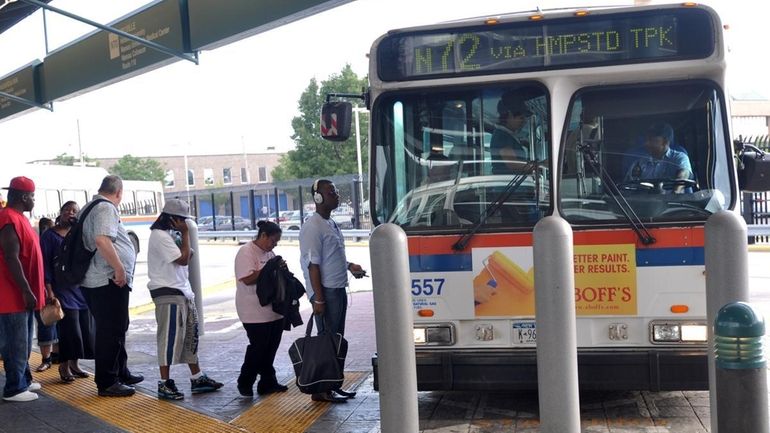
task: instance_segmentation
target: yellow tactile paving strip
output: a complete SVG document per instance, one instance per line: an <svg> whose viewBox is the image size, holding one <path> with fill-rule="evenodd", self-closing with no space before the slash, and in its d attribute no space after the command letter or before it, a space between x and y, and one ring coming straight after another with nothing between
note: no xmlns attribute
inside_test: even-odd
<svg viewBox="0 0 770 433"><path fill-rule="evenodd" d="M35 379L42 384L42 392L129 432L154 433L165 433L183 426L186 433L216 433L243 432L272 433L303 432L315 422L328 408L330 403L313 402L308 395L302 393L294 386L290 386L288 392L277 394L261 399L241 415L229 423L212 418L171 403L137 392L134 396L125 398L112 398L98 397L96 388L92 379L79 379L69 384L61 383L56 366L44 372L34 374ZM355 388L366 378L366 372L346 372L346 387ZM32 352L29 365L33 368L41 363L40 353Z"/></svg>
<svg viewBox="0 0 770 433"><path fill-rule="evenodd" d="M244 432L244 430L233 425L209 417L165 401L138 392L133 397L119 398L98 397L96 387L92 379L79 379L69 384L61 383L57 368L55 366L42 373L34 373L34 377L42 384L42 392L52 397L65 402L89 414L130 432L163 433L175 430L183 424L185 432L217 432ZM41 356L33 351L29 364L33 368L40 363Z"/></svg>
<svg viewBox="0 0 770 433"><path fill-rule="evenodd" d="M271 433L304 432L326 411L331 403L312 402L309 395L301 393L296 386L289 386L289 392L273 395L261 401L230 423L252 432ZM345 372L346 388L356 388L367 375L363 372Z"/></svg>

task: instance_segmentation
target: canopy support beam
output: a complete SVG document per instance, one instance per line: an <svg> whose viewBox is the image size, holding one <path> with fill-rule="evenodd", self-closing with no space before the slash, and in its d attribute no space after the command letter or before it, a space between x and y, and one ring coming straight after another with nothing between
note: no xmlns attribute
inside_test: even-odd
<svg viewBox="0 0 770 433"><path fill-rule="evenodd" d="M0 98L6 98L11 100L25 105L34 107L48 110L53 112L53 107L51 103L43 104L39 104L33 101L28 100L5 92L0 91Z"/></svg>
<svg viewBox="0 0 770 433"><path fill-rule="evenodd" d="M149 40L109 26L101 24L58 8L49 5L37 0L16 0L21 2L39 7L62 15L75 20L92 26L107 32L115 34L119 36L133 41L146 46L150 48L181 59L190 61L197 65L199 64L198 53L194 52L190 54L179 52Z"/></svg>

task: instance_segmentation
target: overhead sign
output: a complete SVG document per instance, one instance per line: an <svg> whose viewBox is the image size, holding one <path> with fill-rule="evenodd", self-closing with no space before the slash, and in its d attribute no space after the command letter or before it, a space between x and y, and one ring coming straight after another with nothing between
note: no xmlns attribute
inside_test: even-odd
<svg viewBox="0 0 770 433"><path fill-rule="evenodd" d="M36 70L41 63L37 60L1 78L0 79L0 92L6 93L29 101L33 104L40 104L40 99L39 88L36 84ZM4 119L6 120L11 117L35 108L35 106L25 104L0 96L0 120Z"/></svg>
<svg viewBox="0 0 770 433"><path fill-rule="evenodd" d="M378 46L378 75L385 81L432 78L443 76L471 75L518 72L576 67L585 67L708 58L713 52L715 36L710 15L702 9L683 8L640 11L536 21L519 21L486 26L450 27L444 29L395 32L387 36Z"/></svg>
<svg viewBox="0 0 770 433"><path fill-rule="evenodd" d="M353 0L292 0L270 1L240 0L188 0L189 15L191 32L191 49L196 50L209 50L321 12L352 1Z"/></svg>
<svg viewBox="0 0 770 433"><path fill-rule="evenodd" d="M168 64L177 60L174 56L164 53L110 32L99 30L53 52L45 58L43 68L45 102L59 100L92 90ZM180 5L179 0L164 0L152 4L110 24L110 26L131 34L154 42L179 52L186 52Z"/></svg>

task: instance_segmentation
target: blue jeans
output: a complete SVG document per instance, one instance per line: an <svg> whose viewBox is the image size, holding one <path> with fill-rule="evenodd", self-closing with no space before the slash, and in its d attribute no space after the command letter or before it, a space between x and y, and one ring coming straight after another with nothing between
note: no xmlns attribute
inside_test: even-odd
<svg viewBox="0 0 770 433"><path fill-rule="evenodd" d="M315 316L316 325L318 330L318 334L323 334L327 329L323 322L327 323L330 332L344 335L347 305L347 296L345 288L328 288L324 287L323 289L325 304L325 314L321 317ZM311 301L315 299L314 295Z"/></svg>
<svg viewBox="0 0 770 433"><path fill-rule="evenodd" d="M2 397L11 397L27 390L32 381L32 377L28 362L31 352L34 317L33 312L25 311L26 312L0 314L0 355L2 355L5 372L6 381Z"/></svg>

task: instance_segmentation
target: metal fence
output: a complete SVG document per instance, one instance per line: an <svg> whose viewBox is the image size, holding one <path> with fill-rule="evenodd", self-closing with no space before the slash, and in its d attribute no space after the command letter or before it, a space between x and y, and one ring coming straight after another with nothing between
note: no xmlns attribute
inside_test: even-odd
<svg viewBox="0 0 770 433"><path fill-rule="evenodd" d="M315 208L311 193L311 189L315 179L300 179L284 182L264 183L222 186L214 186L199 190L193 190L166 194L166 199L173 198L186 199L191 205L191 209L198 222L200 232L249 231L256 230L258 220L270 220L278 223L285 232L296 231ZM372 227L368 207L368 181L359 179L358 175L343 175L324 178L334 182L340 194L340 206L333 212L332 216L342 230L364 229L369 231Z"/></svg>

